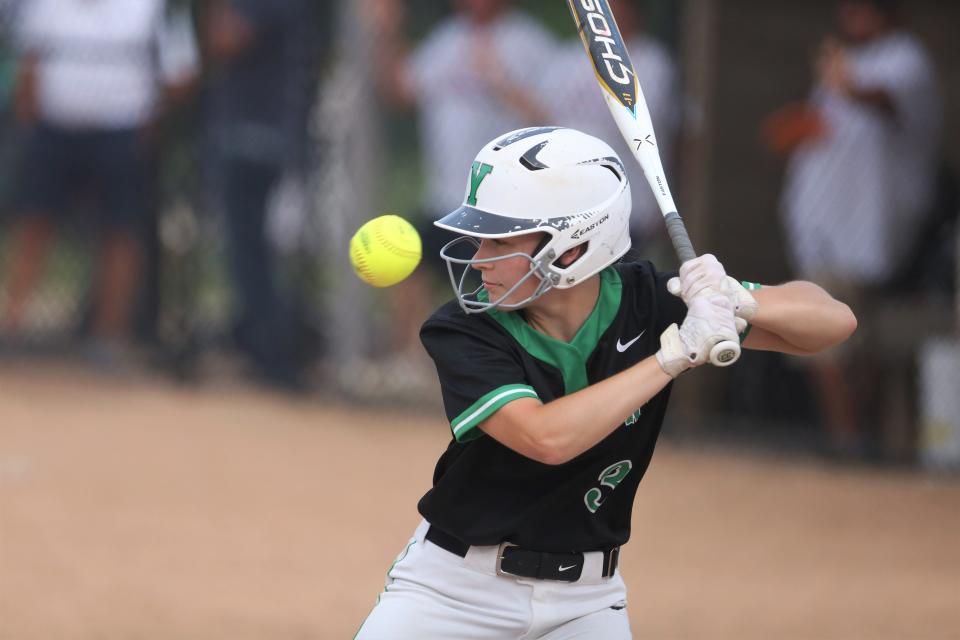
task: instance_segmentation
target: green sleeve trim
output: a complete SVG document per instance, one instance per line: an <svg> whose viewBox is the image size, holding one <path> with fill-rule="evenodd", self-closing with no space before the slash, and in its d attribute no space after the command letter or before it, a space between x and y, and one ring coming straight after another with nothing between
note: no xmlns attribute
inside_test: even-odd
<svg viewBox="0 0 960 640"><path fill-rule="evenodd" d="M752 329L752 325L748 323L743 332L739 333L739 339L742 344L750 333Z"/></svg>
<svg viewBox="0 0 960 640"><path fill-rule="evenodd" d="M536 391L529 385L515 384L500 387L486 394L478 400L450 423L455 438L459 443L475 439L483 434L474 428L503 406L521 397L529 397L538 398Z"/></svg>

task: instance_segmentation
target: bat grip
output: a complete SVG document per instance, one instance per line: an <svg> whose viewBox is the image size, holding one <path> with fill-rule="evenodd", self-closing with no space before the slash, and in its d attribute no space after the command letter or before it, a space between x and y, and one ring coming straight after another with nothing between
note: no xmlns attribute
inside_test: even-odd
<svg viewBox="0 0 960 640"><path fill-rule="evenodd" d="M675 250L681 262L684 263L697 257L684 224L678 213L674 211L668 213L664 216L667 229ZM710 351L709 359L712 364L719 367L725 367L734 364L739 358L741 354L740 342L727 340L717 343Z"/></svg>
<svg viewBox="0 0 960 640"><path fill-rule="evenodd" d="M676 252L681 262L684 263L697 257L682 219L675 210L664 215L665 222L669 236Z"/></svg>

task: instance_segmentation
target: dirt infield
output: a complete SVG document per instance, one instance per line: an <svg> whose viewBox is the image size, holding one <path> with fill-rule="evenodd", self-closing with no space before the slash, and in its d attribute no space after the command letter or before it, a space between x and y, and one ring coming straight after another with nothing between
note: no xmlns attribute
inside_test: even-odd
<svg viewBox="0 0 960 640"><path fill-rule="evenodd" d="M385 571L418 522L414 504L429 482L435 459L447 442L443 421L377 409L354 411L316 401L298 402L237 387L190 391L148 381L109 382L50 367L16 370L0 367L0 638L7 640L112 639L351 639L382 586ZM632 542L625 550L622 565L629 586L632 625L637 638L931 638L960 637L960 482L900 473L865 472L661 446L637 498Z"/></svg>

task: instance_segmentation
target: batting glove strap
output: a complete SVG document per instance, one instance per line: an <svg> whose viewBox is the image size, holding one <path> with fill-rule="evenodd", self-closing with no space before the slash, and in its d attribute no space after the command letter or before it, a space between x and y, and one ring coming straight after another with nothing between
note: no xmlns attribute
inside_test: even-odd
<svg viewBox="0 0 960 640"><path fill-rule="evenodd" d="M749 314L751 320L758 310L758 304L749 292L759 290L762 284L743 281L739 283L744 291L743 294L738 293L738 297L743 296L749 297L752 302L745 302L740 306L744 309L743 313ZM752 329L752 325L745 319L738 315L737 322L737 330L739 334L740 342L744 342Z"/></svg>
<svg viewBox="0 0 960 640"><path fill-rule="evenodd" d="M680 336L678 324L673 323L660 335L661 348L656 354L657 361L664 372L668 374L671 378L675 378L694 365L694 361L690 356L687 348Z"/></svg>
<svg viewBox="0 0 960 640"><path fill-rule="evenodd" d="M760 285L748 282L742 283L731 277L727 276L724 282L721 282L720 293L727 296L730 301L734 306L734 311L736 316L748 322L755 316L758 310L758 304L755 299L748 290L748 287L753 290L759 289Z"/></svg>

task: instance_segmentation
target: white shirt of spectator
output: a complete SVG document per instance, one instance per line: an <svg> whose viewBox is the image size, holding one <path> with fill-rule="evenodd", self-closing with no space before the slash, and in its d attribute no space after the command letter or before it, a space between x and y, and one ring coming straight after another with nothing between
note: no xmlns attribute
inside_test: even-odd
<svg viewBox="0 0 960 640"><path fill-rule="evenodd" d="M35 56L38 62L38 100L41 120L64 127L133 128L145 124L154 112L163 85L185 80L197 71L198 57L191 20L185 12L174 13L168 17L164 0L31 0L23 8L18 30L23 54Z"/></svg>
<svg viewBox="0 0 960 640"><path fill-rule="evenodd" d="M518 128L546 123L528 121L498 97L471 62L479 55L492 56L512 83L530 91L531 97L536 98L537 81L555 50L555 44L550 34L532 19L519 12L507 12L485 28L489 29L488 48L478 48L475 28L465 17L455 16L440 24L417 49L412 58L410 70L418 100L419 120L427 188L426 206L433 215L442 215L462 204L472 160L483 146L496 136Z"/></svg>
<svg viewBox="0 0 960 640"><path fill-rule="evenodd" d="M799 275L816 279L819 275L837 276L864 285L877 285L888 279L903 261L916 238L915 232L931 205L936 174L941 116L939 95L932 65L920 43L910 35L899 31L850 51L852 73L858 87L885 89L896 103L896 121L876 109L816 87L812 99L826 120L827 138L806 144L797 151L789 164L782 206L790 251Z"/></svg>
<svg viewBox="0 0 960 640"><path fill-rule="evenodd" d="M551 61L542 95L549 96L549 108L558 124L577 129L600 138L612 146L625 162L632 193L633 207L630 227L639 237L650 238L663 230L662 214L639 165L624 141L600 93L593 68L585 53L582 42L577 38L564 45ZM625 42L651 116L660 156L670 183L674 145L681 121L682 105L676 67L670 52L655 39L644 35L634 35Z"/></svg>

